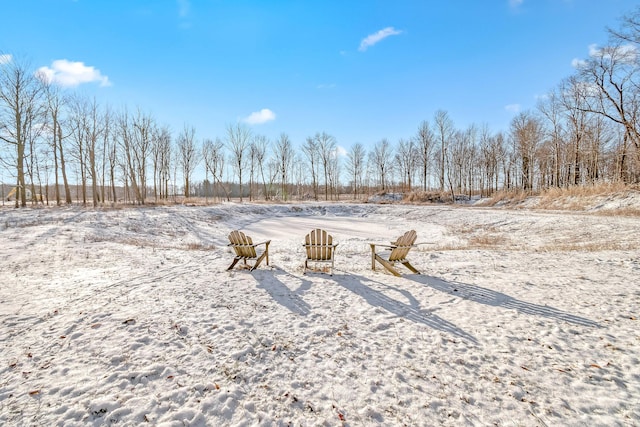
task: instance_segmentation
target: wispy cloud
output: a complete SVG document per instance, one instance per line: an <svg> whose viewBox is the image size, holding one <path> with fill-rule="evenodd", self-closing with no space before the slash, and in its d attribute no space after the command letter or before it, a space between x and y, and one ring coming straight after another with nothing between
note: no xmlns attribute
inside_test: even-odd
<svg viewBox="0 0 640 427"><path fill-rule="evenodd" d="M191 5L189 0L177 0L178 6L178 11L180 18L185 18L189 15L190 11Z"/></svg>
<svg viewBox="0 0 640 427"><path fill-rule="evenodd" d="M509 6L512 8L516 8L520 6L524 3L524 0L509 0Z"/></svg>
<svg viewBox="0 0 640 427"><path fill-rule="evenodd" d="M11 54L1 54L0 57L0 65L5 64L12 62L13 59Z"/></svg>
<svg viewBox="0 0 640 427"><path fill-rule="evenodd" d="M64 87L75 87L81 84L88 83L97 82L102 86L111 86L111 82L109 81L108 77L103 75L99 70L92 66L88 66L81 62L74 62L63 59L53 61L51 67L44 66L38 69L39 75L43 76L46 81L50 83L55 83Z"/></svg>
<svg viewBox="0 0 640 427"><path fill-rule="evenodd" d="M369 47L373 46L386 38L395 35L403 34L401 30L397 30L393 27L387 27L373 34L369 35L360 42L359 51L366 51Z"/></svg>
<svg viewBox="0 0 640 427"><path fill-rule="evenodd" d="M261 109L260 111L251 113L251 114L242 120L242 121L251 125L259 124L263 124L267 122L275 120L276 116L274 112L269 109Z"/></svg>
<svg viewBox="0 0 640 427"><path fill-rule="evenodd" d="M510 104L505 106L505 110L511 113L516 113L520 112L521 108L521 105L519 104Z"/></svg>
<svg viewBox="0 0 640 427"><path fill-rule="evenodd" d="M179 23L179 28L184 29L189 29L193 26L190 19L191 11L191 4L190 0L177 0L178 11Z"/></svg>
<svg viewBox="0 0 640 427"><path fill-rule="evenodd" d="M634 64L640 55L640 52L636 46L629 44L614 46L600 47L596 44L592 44L588 46L588 56L591 58L599 58L607 60L612 60L612 58L621 63L630 64ZM587 60L578 58L574 58L571 63L574 68L579 69L587 66Z"/></svg>
<svg viewBox="0 0 640 427"><path fill-rule="evenodd" d="M578 69L583 67L586 66L587 62L586 60L578 58L574 58L571 62L572 67Z"/></svg>

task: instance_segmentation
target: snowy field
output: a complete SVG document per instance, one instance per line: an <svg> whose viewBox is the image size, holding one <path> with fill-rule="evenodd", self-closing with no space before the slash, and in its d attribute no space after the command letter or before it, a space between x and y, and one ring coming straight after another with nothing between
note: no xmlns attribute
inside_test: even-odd
<svg viewBox="0 0 640 427"><path fill-rule="evenodd" d="M204 207L179 206L115 209L48 208L19 210L0 207L0 426L254 426L437 426L640 426L640 217L464 207L313 203L293 205L229 204ZM369 242L387 243L410 229L416 229L420 246L409 253L410 262L423 273L394 277L381 268L371 271ZM338 243L335 274L303 273L303 236L316 227L326 228ZM271 239L270 262L252 273L245 269L225 270L233 259L226 236L234 229L243 230L256 241Z"/></svg>

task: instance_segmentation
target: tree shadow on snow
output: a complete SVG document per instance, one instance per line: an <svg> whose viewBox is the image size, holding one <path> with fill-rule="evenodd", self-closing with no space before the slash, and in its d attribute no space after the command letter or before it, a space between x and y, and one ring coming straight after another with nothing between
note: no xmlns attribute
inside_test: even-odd
<svg viewBox="0 0 640 427"><path fill-rule="evenodd" d="M589 319L571 314L549 306L535 304L519 300L508 295L489 289L475 285L452 281L453 282L446 281L435 277L424 275L405 275L406 278L425 285L442 292L481 304L508 309L512 309L525 314L556 319L579 325L591 327L601 327L598 323Z"/></svg>
<svg viewBox="0 0 640 427"><path fill-rule="evenodd" d="M397 288L365 277L349 273L338 278L334 276L332 279L339 285L361 297L373 307L379 307L397 316L413 322L420 323L435 329L451 334L468 341L477 344L477 339L454 324L434 314L428 310L421 308L420 303L411 293L406 290ZM379 288L384 288L388 290L390 294L397 293L401 295L401 299L396 299L379 290L372 288L370 284L374 284Z"/></svg>

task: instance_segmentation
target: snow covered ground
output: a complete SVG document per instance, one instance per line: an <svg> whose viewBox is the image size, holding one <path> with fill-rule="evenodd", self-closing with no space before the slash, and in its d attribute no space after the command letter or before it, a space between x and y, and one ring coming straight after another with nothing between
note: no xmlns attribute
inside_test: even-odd
<svg viewBox="0 0 640 427"><path fill-rule="evenodd" d="M95 210L78 208L0 209L0 425L84 426L101 425L216 426L220 425L363 426L379 425L640 426L640 218L579 213L441 206L306 203L297 205L229 204L204 207L177 206ZM369 242L387 243L414 228L421 244L408 257L423 274L394 277L381 268L371 271ZM303 273L303 236L316 226L327 229L338 243L335 274ZM225 271L232 259L226 235L239 228L257 240L270 239L270 263L253 272L242 269Z"/></svg>

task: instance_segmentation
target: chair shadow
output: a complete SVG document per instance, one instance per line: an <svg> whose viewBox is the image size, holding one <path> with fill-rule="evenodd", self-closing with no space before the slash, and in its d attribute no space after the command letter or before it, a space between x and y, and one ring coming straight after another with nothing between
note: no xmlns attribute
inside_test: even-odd
<svg viewBox="0 0 640 427"><path fill-rule="evenodd" d="M591 327L602 327L598 323L589 319L571 314L549 306L530 303L525 301L519 300L503 293L475 285L452 281L451 282L431 276L423 275L406 275L404 277L432 288L439 291L481 304L508 309L512 309L524 314L539 316L556 319L579 325Z"/></svg>
<svg viewBox="0 0 640 427"><path fill-rule="evenodd" d="M280 304L294 313L304 316L310 315L311 309L310 305L302 299L302 295L311 288L311 282L304 278L292 275L277 267L273 266L271 271L265 270L259 271L256 280L258 283L258 288L263 289L271 296L273 300ZM286 276L302 283L293 291L277 276Z"/></svg>
<svg viewBox="0 0 640 427"><path fill-rule="evenodd" d="M442 331L478 345L477 339L454 324L426 310L421 308L420 303L410 292L361 276L350 273L345 275L331 277L337 284L361 297L373 307L379 307L395 315L416 323L421 323L434 329ZM372 288L366 283L374 283L381 286L402 294L409 302L407 303L394 299L382 292Z"/></svg>

